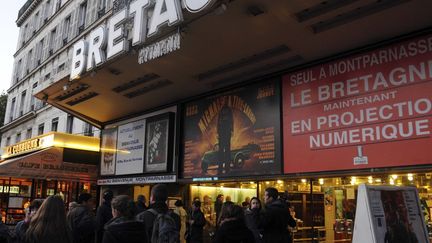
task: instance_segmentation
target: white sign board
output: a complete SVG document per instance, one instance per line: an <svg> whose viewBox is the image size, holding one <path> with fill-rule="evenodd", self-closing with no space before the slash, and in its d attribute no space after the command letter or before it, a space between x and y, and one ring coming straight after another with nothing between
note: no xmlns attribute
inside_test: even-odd
<svg viewBox="0 0 432 243"><path fill-rule="evenodd" d="M145 129L145 120L141 120L123 125L118 128L117 150L116 169L116 175L122 175L143 173L144 169L144 151Z"/></svg>
<svg viewBox="0 0 432 243"><path fill-rule="evenodd" d="M379 186L370 186L362 184L358 189L357 206L354 229L353 243L361 243L368 242L372 243L395 242L403 242L407 243L416 242L429 242L424 217L420 205L417 189L413 187Z"/></svg>
<svg viewBox="0 0 432 243"><path fill-rule="evenodd" d="M142 184L163 183L167 183L176 182L176 175L161 175L157 176L147 176L133 177L119 178L99 179L97 182L98 185L116 185L137 184Z"/></svg>

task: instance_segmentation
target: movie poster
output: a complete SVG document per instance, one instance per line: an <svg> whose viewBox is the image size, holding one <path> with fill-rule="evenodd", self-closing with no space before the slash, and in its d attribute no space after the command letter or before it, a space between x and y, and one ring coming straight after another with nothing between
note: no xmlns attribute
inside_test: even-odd
<svg viewBox="0 0 432 243"><path fill-rule="evenodd" d="M356 218L353 242L367 242L386 243L399 242L407 243L428 242L428 234L426 229L425 220L421 209L417 190L415 187L373 186L361 185L359 188L359 195L357 207L359 207ZM368 203L365 203L365 198L367 194Z"/></svg>
<svg viewBox="0 0 432 243"><path fill-rule="evenodd" d="M170 140L169 142L170 124L170 118L169 114L165 114L165 115L154 118L147 119L146 138L146 172L162 171L166 171L169 160Z"/></svg>
<svg viewBox="0 0 432 243"><path fill-rule="evenodd" d="M183 166L183 178L200 177L225 177L247 175L270 174L281 174L280 149L280 101L279 86L277 82L271 81L230 91L186 104L183 110Z"/></svg>
<svg viewBox="0 0 432 243"><path fill-rule="evenodd" d="M115 171L116 150L117 138L117 128L114 128L110 129L106 129L102 131L101 157L101 161L100 172L101 175L114 175Z"/></svg>

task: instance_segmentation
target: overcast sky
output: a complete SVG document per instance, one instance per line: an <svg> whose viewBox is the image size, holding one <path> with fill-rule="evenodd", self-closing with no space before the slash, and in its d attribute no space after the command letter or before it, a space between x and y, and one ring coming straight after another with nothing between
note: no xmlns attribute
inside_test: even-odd
<svg viewBox="0 0 432 243"><path fill-rule="evenodd" d="M0 92L5 91L10 87L12 71L13 67L13 55L16 51L19 29L15 22L17 18L19 9L23 6L26 0L8 0L3 2L0 8L0 28L1 32L0 43Z"/></svg>

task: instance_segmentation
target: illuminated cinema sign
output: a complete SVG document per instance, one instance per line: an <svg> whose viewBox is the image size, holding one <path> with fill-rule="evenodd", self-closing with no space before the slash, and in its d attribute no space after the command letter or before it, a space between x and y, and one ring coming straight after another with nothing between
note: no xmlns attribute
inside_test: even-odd
<svg viewBox="0 0 432 243"><path fill-rule="evenodd" d="M182 7L192 13L198 13L213 5L214 0L135 0L126 7L113 14L107 22L107 23L97 27L88 35L86 39L82 39L74 44L70 76L70 80L77 79L85 70L89 71L103 64L104 62L124 53L128 50L128 44L127 35L131 36L132 46L138 46L146 43L146 38L158 35L160 28L167 26L173 26L183 21L182 11ZM130 21L132 17L132 29L126 28L125 23Z"/></svg>

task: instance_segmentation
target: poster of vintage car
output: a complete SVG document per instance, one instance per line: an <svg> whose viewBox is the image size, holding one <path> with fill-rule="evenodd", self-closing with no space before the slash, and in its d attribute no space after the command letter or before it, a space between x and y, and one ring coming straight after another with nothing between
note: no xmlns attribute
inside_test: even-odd
<svg viewBox="0 0 432 243"><path fill-rule="evenodd" d="M145 170L146 172L165 171L167 170L170 160L170 152L172 147L170 137L172 125L172 113L168 113L158 116L147 119L146 138L146 165Z"/></svg>
<svg viewBox="0 0 432 243"><path fill-rule="evenodd" d="M183 138L182 142L183 166L183 178L202 177L223 177L265 174L281 174L280 149L280 91L278 82L273 80L229 91L185 104L183 111Z"/></svg>
<svg viewBox="0 0 432 243"><path fill-rule="evenodd" d="M112 128L110 129L106 129L102 131L101 155L100 172L101 175L114 175L115 171L116 152L117 136L117 128Z"/></svg>

